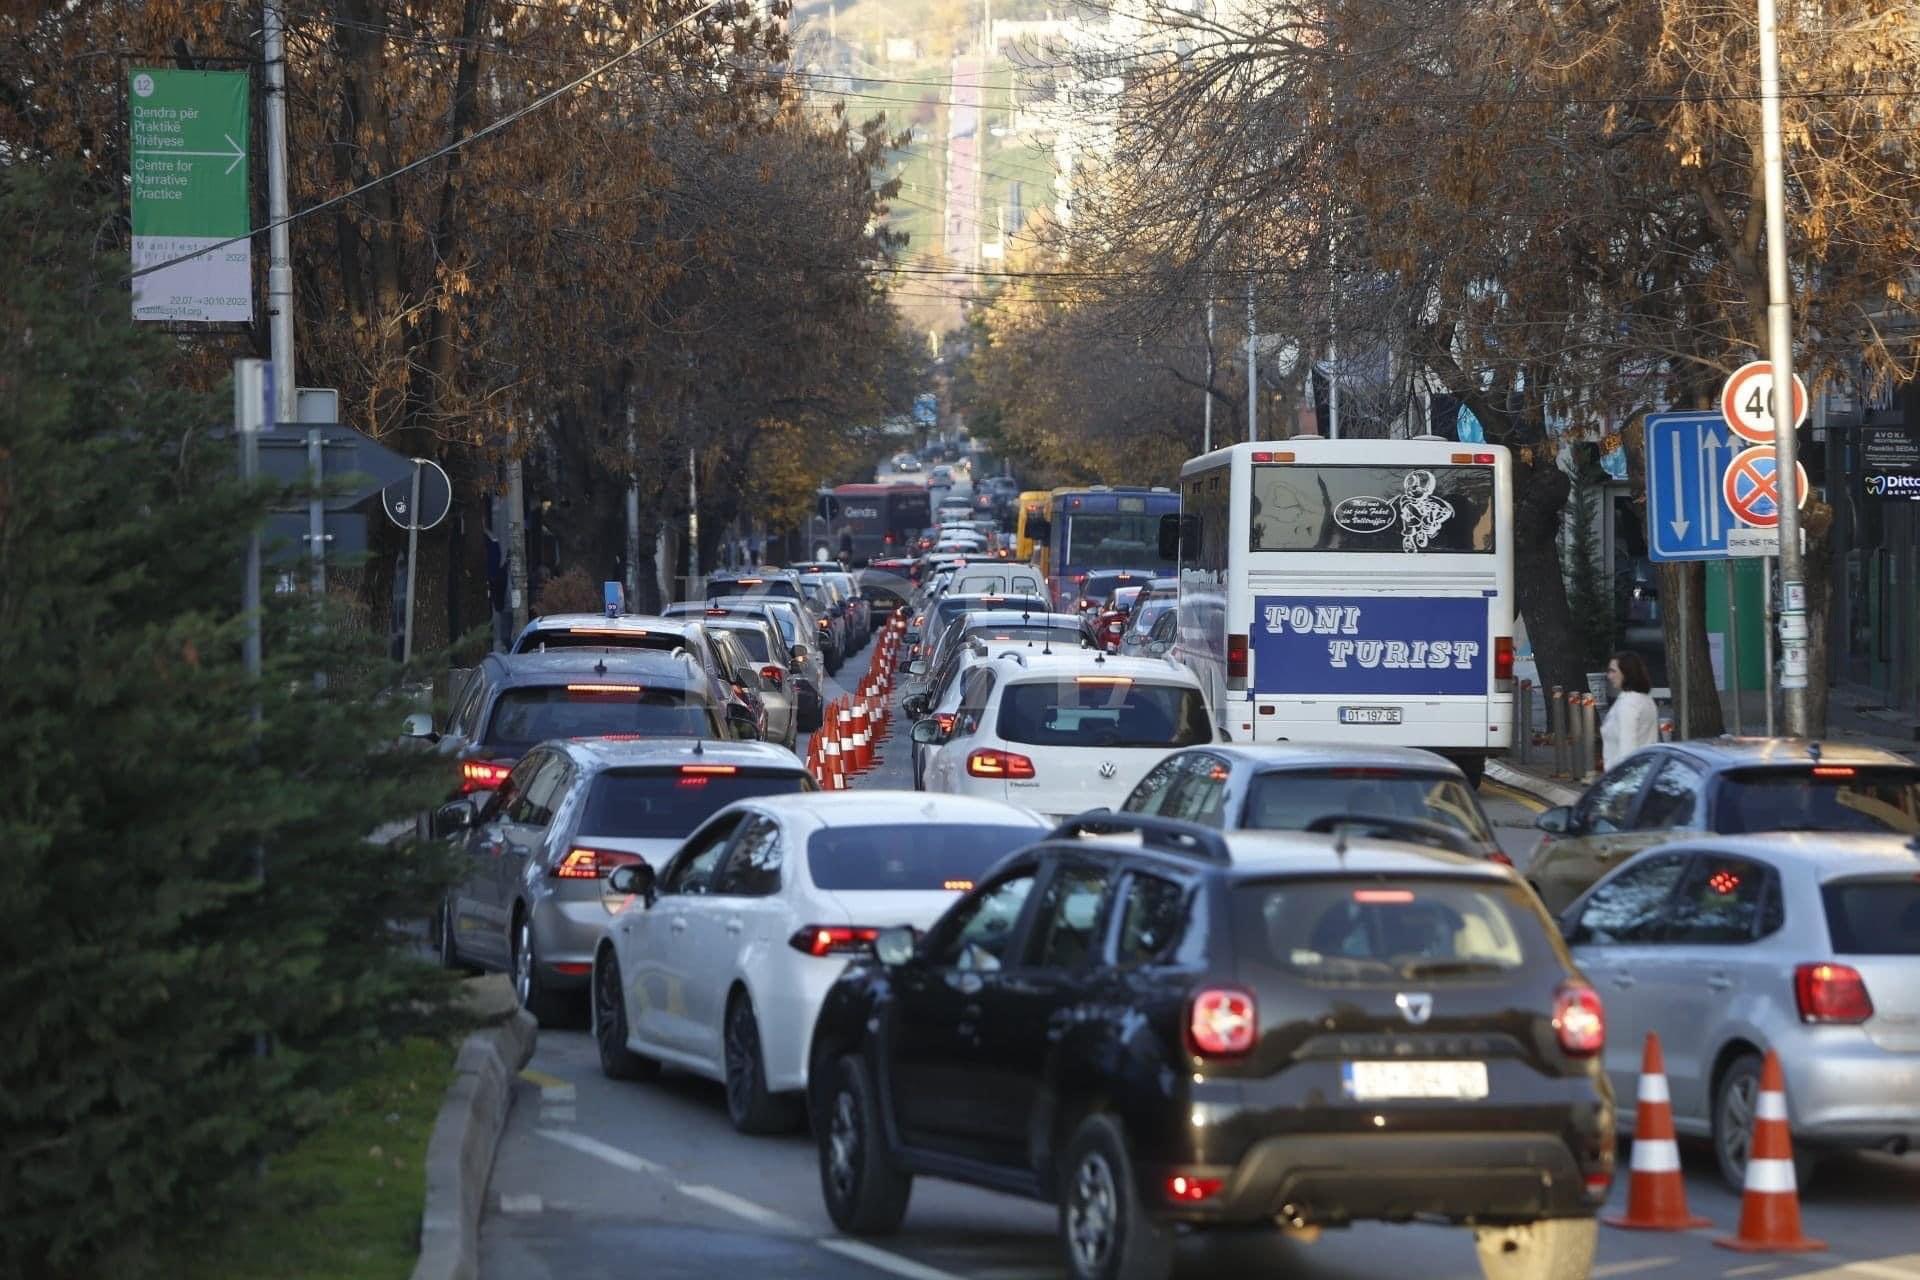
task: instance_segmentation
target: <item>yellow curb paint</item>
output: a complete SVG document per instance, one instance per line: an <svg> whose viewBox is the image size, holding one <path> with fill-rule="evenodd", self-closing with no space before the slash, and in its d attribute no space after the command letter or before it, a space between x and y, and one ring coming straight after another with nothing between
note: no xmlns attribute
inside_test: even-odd
<svg viewBox="0 0 1920 1280"><path fill-rule="evenodd" d="M524 1068L519 1073L519 1078L544 1089L548 1089L568 1087L570 1082L536 1069Z"/></svg>
<svg viewBox="0 0 1920 1280"><path fill-rule="evenodd" d="M1545 811L1549 806L1542 801L1522 791L1488 779L1482 779L1481 789L1498 795L1536 813Z"/></svg>

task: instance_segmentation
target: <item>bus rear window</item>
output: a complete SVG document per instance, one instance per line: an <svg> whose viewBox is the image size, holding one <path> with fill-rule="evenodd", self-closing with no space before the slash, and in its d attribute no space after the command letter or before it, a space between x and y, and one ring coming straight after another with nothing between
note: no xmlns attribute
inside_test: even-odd
<svg viewBox="0 0 1920 1280"><path fill-rule="evenodd" d="M1347 552L1424 554L1493 553L1495 549L1495 468L1489 465L1384 466L1267 464L1253 466L1250 550L1257 552Z"/></svg>

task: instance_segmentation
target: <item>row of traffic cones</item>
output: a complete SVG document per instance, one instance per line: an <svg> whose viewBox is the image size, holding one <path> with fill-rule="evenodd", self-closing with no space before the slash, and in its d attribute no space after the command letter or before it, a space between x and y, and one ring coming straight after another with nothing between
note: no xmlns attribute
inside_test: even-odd
<svg viewBox="0 0 1920 1280"><path fill-rule="evenodd" d="M903 612L893 615L878 636L867 671L851 694L844 694L825 705L821 727L810 737L806 761L808 769L822 790L846 790L851 778L879 764L878 744L888 736L891 718L890 699L898 663L900 640L907 626Z"/></svg>
<svg viewBox="0 0 1920 1280"><path fill-rule="evenodd" d="M1739 1226L1736 1235L1714 1239L1715 1245L1743 1252L1806 1252L1826 1249L1825 1243L1802 1233L1782 1065L1776 1052L1769 1050L1765 1056L1750 1140ZM1648 1033L1637 1091L1636 1125L1626 1214L1604 1219L1611 1226L1648 1231L1683 1231L1711 1225L1710 1220L1692 1215L1687 1205L1664 1060L1657 1034Z"/></svg>

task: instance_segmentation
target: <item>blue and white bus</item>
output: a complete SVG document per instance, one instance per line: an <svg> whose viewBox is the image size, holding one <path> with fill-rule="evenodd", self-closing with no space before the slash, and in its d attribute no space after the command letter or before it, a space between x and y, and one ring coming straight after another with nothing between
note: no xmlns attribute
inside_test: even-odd
<svg viewBox="0 0 1920 1280"><path fill-rule="evenodd" d="M1179 587L1176 653L1200 678L1217 721L1237 741L1331 741L1425 747L1455 759L1477 781L1487 755L1507 750L1513 734L1512 640L1514 611L1511 464L1506 448L1423 437L1410 440L1296 439L1236 445L1188 460L1181 470L1181 516L1163 523L1163 551L1178 551Z"/></svg>
<svg viewBox="0 0 1920 1280"><path fill-rule="evenodd" d="M1055 488L1048 497L1048 525L1042 569L1057 609L1072 612L1086 578L1102 571L1132 571L1148 578L1172 573L1174 566L1171 556L1163 553L1159 531L1162 517L1179 512L1179 495L1165 486L1090 486Z"/></svg>

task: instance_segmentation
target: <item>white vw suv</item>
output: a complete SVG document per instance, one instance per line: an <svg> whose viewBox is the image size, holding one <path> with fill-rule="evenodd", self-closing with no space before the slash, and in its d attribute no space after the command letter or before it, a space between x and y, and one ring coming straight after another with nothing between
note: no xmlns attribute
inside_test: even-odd
<svg viewBox="0 0 1920 1280"><path fill-rule="evenodd" d="M914 742L937 747L925 765L926 790L1010 801L1056 818L1103 806L1116 809L1142 777L1171 749L1213 742L1217 738L1199 684L1189 670L1163 658L1120 658L1082 650L996 656L966 673L950 730L933 718L914 725Z"/></svg>

